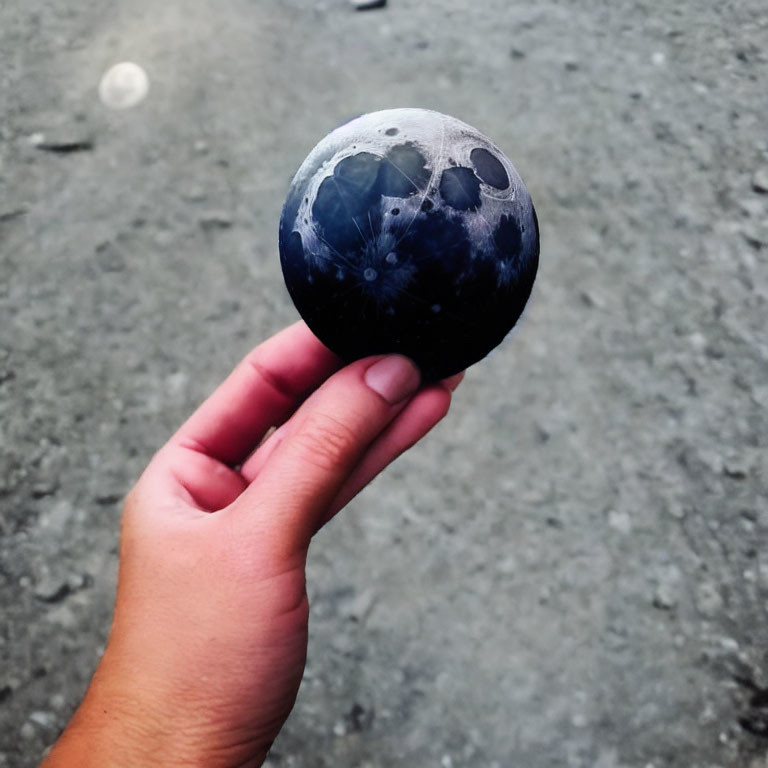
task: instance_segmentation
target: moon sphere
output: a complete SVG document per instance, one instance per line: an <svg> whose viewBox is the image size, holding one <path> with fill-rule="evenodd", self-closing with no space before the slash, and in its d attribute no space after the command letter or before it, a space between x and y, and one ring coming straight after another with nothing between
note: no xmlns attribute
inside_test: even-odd
<svg viewBox="0 0 768 768"><path fill-rule="evenodd" d="M539 229L530 195L509 159L483 133L452 117L424 109L394 109L364 115L331 132L309 153L291 184L281 216L279 238L281 264L288 291L303 319L324 344L347 361L378 353L400 353L414 360L428 381L453 375L483 358L504 339L520 317L531 292L539 261Z"/></svg>

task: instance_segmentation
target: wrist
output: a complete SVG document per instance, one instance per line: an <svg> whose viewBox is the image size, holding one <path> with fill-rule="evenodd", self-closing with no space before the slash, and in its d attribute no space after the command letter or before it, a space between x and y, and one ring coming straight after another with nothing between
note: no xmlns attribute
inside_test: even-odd
<svg viewBox="0 0 768 768"><path fill-rule="evenodd" d="M244 762L237 756L217 750L205 734L189 724L178 722L175 713L182 710L183 706L175 707L161 697L143 696L136 689L135 680L128 684L119 684L98 670L82 704L40 768L149 768L161 765L165 768L232 768ZM251 754L248 766L260 766L266 758L266 749L260 754Z"/></svg>
<svg viewBox="0 0 768 768"><path fill-rule="evenodd" d="M174 766L181 765L199 765L185 745L173 744L173 738L167 738L157 726L151 727L149 719L138 715L133 704L129 705L116 699L95 697L90 691L43 764L40 768L68 768L75 765L79 768L143 768L152 765Z"/></svg>

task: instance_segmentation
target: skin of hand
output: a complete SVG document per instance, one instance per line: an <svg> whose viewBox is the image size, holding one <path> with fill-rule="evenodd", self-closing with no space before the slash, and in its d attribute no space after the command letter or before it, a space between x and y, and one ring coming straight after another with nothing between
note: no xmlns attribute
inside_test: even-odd
<svg viewBox="0 0 768 768"><path fill-rule="evenodd" d="M136 766L229 768L260 765L294 704L306 660L309 608L305 583L305 564L312 535L389 463L428 432L445 415L461 376L422 388L416 368L404 357L379 355L345 366L313 336L304 323L297 323L255 348L157 454L126 499L122 523L117 597L109 641L80 708L42 765L46 768Z"/></svg>

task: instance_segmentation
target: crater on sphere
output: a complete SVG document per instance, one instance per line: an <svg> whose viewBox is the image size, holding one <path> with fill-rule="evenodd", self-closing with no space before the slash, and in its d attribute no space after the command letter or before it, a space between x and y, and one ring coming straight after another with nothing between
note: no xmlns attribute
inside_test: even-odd
<svg viewBox="0 0 768 768"><path fill-rule="evenodd" d="M343 251L351 247L361 239L360 227L355 218L365 216L368 210L379 198L376 182L381 161L378 157L369 153L360 153L354 156L343 159L335 167L332 175L326 178L319 187L312 209L312 215L324 239L335 249Z"/></svg>
<svg viewBox="0 0 768 768"><path fill-rule="evenodd" d="M323 180L319 187L312 209L312 214L321 235L328 245L342 253L364 244L368 233L375 239L381 228L381 213L377 208L382 197L407 198L420 192L427 184L431 175L424 156L412 143L394 146L384 157L365 151L342 159L335 166L332 174Z"/></svg>
<svg viewBox="0 0 768 768"><path fill-rule="evenodd" d="M503 165L497 157L487 150L483 148L476 148L471 153L470 158L472 163L479 178L487 184L499 190L503 190L509 188L509 177Z"/></svg>
<svg viewBox="0 0 768 768"><path fill-rule="evenodd" d="M375 194L375 186L380 167L381 159L375 155L366 152L362 152L343 159L336 164L333 175L339 185L341 185L350 198L354 196L361 199L361 205L366 205Z"/></svg>
<svg viewBox="0 0 768 768"><path fill-rule="evenodd" d="M513 257L517 262L522 249L522 234L520 226L516 219L509 215L503 215L494 233L494 238L499 255L503 258Z"/></svg>
<svg viewBox="0 0 768 768"><path fill-rule="evenodd" d="M438 289L454 276L462 272L467 262L468 255L471 249L471 242L461 217L449 217L442 209L435 209L430 215L420 220L418 225L410 228L397 246L404 259L419 265L419 278L422 284L421 291Z"/></svg>
<svg viewBox="0 0 768 768"><path fill-rule="evenodd" d="M454 209L464 211L477 209L480 204L480 182L471 169L463 167L447 168L442 174L440 182L440 192L446 204Z"/></svg>
<svg viewBox="0 0 768 768"><path fill-rule="evenodd" d="M303 243L302 238L299 232L293 231L289 237L286 244L286 255L289 260L293 262L300 263L302 262L304 255Z"/></svg>
<svg viewBox="0 0 768 768"><path fill-rule="evenodd" d="M427 161L420 151L412 144L404 144L393 147L387 154L382 164L379 176L379 188L382 195L393 197L408 197L414 195L428 183L430 177L430 173L427 168Z"/></svg>

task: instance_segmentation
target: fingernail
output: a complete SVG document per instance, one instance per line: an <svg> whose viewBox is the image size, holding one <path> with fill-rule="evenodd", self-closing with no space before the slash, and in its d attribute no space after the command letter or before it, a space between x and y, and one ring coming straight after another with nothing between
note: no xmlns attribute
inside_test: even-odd
<svg viewBox="0 0 768 768"><path fill-rule="evenodd" d="M446 387L452 392L456 390L463 379L465 375L465 372L461 372L450 377L446 378L441 381L441 384Z"/></svg>
<svg viewBox="0 0 768 768"><path fill-rule="evenodd" d="M398 355L393 355L384 358L374 364L366 370L364 377L366 384L391 404L399 403L418 389L420 384L420 375L418 370L409 359Z"/></svg>

